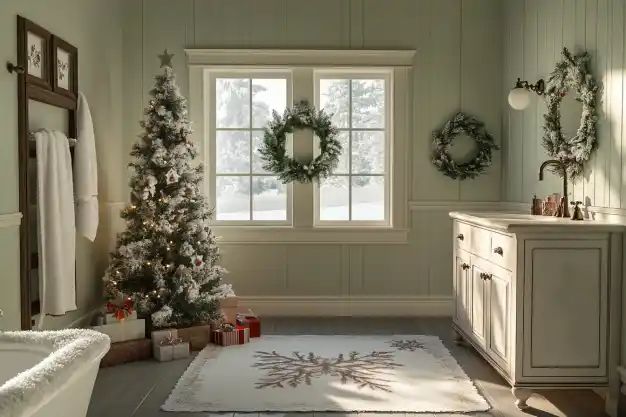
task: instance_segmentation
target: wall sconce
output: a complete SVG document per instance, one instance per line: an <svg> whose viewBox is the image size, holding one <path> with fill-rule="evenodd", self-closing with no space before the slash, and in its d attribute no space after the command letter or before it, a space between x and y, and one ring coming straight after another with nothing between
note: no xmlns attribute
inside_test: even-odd
<svg viewBox="0 0 626 417"><path fill-rule="evenodd" d="M526 81L522 81L518 77L515 87L510 92L508 96L508 101L511 107L516 110L523 110L529 105L531 96L530 92L532 91L539 95L543 95L545 91L545 84L543 79L541 79L535 84L530 84Z"/></svg>

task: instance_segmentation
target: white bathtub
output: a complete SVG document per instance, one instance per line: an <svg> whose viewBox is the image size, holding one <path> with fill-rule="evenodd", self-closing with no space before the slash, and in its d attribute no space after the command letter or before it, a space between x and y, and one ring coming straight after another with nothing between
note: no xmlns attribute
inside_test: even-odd
<svg viewBox="0 0 626 417"><path fill-rule="evenodd" d="M75 329L69 330L42 332L0 332L0 417L85 417L101 360L111 346L109 337L101 333L89 330Z"/></svg>

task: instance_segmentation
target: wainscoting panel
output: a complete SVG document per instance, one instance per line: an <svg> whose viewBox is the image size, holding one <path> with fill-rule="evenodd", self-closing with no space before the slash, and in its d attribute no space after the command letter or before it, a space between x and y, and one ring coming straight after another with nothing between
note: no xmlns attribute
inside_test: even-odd
<svg viewBox="0 0 626 417"><path fill-rule="evenodd" d="M287 269L288 273L284 293L291 295L309 295L313 296L330 294L335 295L341 294L342 272L342 253L340 245L294 245L287 247Z"/></svg>
<svg viewBox="0 0 626 417"><path fill-rule="evenodd" d="M262 296L269 295L284 294L288 285L288 277L287 246L279 245L224 245L219 247L222 255L221 265L229 271L226 281L232 284L239 295L257 295Z"/></svg>

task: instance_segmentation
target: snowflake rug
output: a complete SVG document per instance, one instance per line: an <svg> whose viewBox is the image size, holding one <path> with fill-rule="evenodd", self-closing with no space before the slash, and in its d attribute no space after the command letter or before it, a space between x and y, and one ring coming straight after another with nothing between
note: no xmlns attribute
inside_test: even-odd
<svg viewBox="0 0 626 417"><path fill-rule="evenodd" d="M211 412L353 412L469 413L489 410L490 406L477 390L469 378L437 337L408 335L384 336L263 336L243 345L224 347L210 345L201 352L182 376L162 408L166 411Z"/></svg>

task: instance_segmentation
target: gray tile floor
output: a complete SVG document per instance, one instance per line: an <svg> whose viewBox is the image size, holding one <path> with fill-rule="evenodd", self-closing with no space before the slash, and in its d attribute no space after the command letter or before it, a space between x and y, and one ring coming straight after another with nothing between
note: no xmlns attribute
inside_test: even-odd
<svg viewBox="0 0 626 417"><path fill-rule="evenodd" d="M605 417L602 399L590 390L553 391L537 393L528 401L531 408L524 413L516 409L510 389L502 378L470 347L460 346L453 343L450 319L440 318L339 318L263 318L263 333L268 334L417 334L439 336L452 354L492 406L490 412L472 414L471 417L519 417L531 415L541 417ZM194 417L283 417L283 414L258 415L250 414L173 413L159 410L161 406L193 358L169 362L143 361L100 370L93 392L88 417ZM334 413L293 413L295 417L343 417L348 414ZM412 414L416 417L447 417L453 415L445 414ZM365 413L375 417L397 417L399 414ZM368 417L360 413L359 417Z"/></svg>

